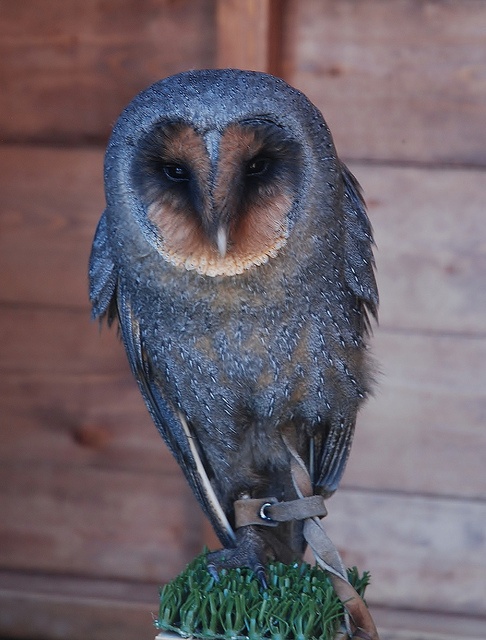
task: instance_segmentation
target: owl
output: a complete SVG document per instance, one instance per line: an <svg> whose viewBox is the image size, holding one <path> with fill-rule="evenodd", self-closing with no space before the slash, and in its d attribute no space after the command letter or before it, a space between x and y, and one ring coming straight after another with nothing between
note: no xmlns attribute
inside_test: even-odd
<svg viewBox="0 0 486 640"><path fill-rule="evenodd" d="M92 317L118 323L129 363L154 423L179 464L224 548L209 555L209 565L213 573L224 567L249 566L261 576L265 563L271 558L285 562L301 557L305 546L299 521L268 527L253 524L235 527L235 504L239 499L273 497L280 502L297 498L290 475L289 442L307 467L314 493L327 497L336 490L349 454L358 410L372 388L373 369L366 349L371 316L376 316L378 300L374 271L372 232L358 183L337 156L331 134L319 110L305 96L281 80L262 73L227 69L184 72L156 83L132 99L115 124L105 155L106 207L95 234L89 268Z"/></svg>

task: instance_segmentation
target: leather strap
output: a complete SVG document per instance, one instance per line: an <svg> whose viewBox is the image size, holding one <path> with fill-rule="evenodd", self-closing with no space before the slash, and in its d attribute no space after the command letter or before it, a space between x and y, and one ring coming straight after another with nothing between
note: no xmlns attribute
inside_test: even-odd
<svg viewBox="0 0 486 640"><path fill-rule="evenodd" d="M313 552L317 563L327 572L336 593L344 605L346 613L345 618L346 627L349 637L360 638L367 640L379 640L377 629L366 605L360 596L348 581L346 569L336 548L324 530L323 518L311 517L304 521L303 535ZM284 437L284 441L291 456L291 474L295 489L300 498L304 499L312 493L312 483L306 465L290 442Z"/></svg>
<svg viewBox="0 0 486 640"><path fill-rule="evenodd" d="M274 527L279 523L294 520L303 520L319 516L324 517L327 513L323 497L318 495L314 495L303 498L295 500L279 502L276 498L244 499L238 500L234 502L235 514L235 524L236 528L249 525L260 525Z"/></svg>
<svg viewBox="0 0 486 640"><path fill-rule="evenodd" d="M322 496L314 495L310 475L304 462L287 438L283 437L291 457L291 475L295 490L298 496L297 500L279 502L276 498L242 499L234 502L236 528L249 525L261 525L275 527L281 522L293 520L304 520L303 535L313 552L317 563L327 573L335 591L345 607L345 623L348 637L366 640L379 640L378 632L367 607L360 596L348 581L346 569L336 548L328 536L323 526L323 519L327 512Z"/></svg>

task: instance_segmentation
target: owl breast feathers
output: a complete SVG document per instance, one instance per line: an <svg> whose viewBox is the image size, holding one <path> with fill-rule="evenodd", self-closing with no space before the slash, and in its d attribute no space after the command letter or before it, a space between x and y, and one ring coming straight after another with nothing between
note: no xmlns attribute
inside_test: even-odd
<svg viewBox="0 0 486 640"><path fill-rule="evenodd" d="M297 527L279 525L269 533L254 526L251 535L235 534L233 502L243 496L293 499L296 495L289 475L289 454L283 440L291 442L308 467L315 492L330 495L337 487L349 453L358 408L370 390L371 376L366 346L369 314L376 315L378 297L374 275L371 230L357 182L337 157L331 135L319 111L303 95L280 80L265 74L232 70L186 72L159 82L138 95L127 107L115 125L105 156L106 207L96 232L90 262L90 293L94 317L118 321L130 364L154 422L180 466L225 547L247 546L244 552L218 560L250 565L248 547L253 545L254 556L283 558L303 551Z"/></svg>

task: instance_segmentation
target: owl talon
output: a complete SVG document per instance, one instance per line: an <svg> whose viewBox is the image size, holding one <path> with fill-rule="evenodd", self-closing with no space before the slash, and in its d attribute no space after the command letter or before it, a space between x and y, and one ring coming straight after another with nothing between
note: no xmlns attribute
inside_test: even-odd
<svg viewBox="0 0 486 640"><path fill-rule="evenodd" d="M263 565L258 560L255 564L254 559L250 559L246 562L240 564L241 554L240 550L230 550L230 555L226 549L208 554L207 570L215 582L219 582L219 571L226 569L236 568L244 566L252 570L256 578L264 590L268 589L268 585L266 573Z"/></svg>
<svg viewBox="0 0 486 640"><path fill-rule="evenodd" d="M209 563L208 561L207 568L208 572L215 581L215 582L219 582L219 574L217 569L214 563Z"/></svg>
<svg viewBox="0 0 486 640"><path fill-rule="evenodd" d="M231 549L223 549L218 551L212 552L207 555L207 569L211 576L217 581L219 580L219 570L246 567L253 571L255 576L263 588L267 590L268 586L264 565L269 555L267 546L262 537L250 526L246 527L241 527L237 532L237 544L235 548Z"/></svg>
<svg viewBox="0 0 486 640"><path fill-rule="evenodd" d="M254 569L254 571L255 575L261 586L264 590L268 590L268 585L266 573L263 567L264 566L260 566Z"/></svg>

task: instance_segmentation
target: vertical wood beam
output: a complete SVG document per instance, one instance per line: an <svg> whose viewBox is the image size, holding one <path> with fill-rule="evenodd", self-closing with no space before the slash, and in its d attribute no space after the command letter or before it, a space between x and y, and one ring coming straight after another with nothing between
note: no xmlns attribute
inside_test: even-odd
<svg viewBox="0 0 486 640"><path fill-rule="evenodd" d="M221 68L229 67L260 71L279 75L280 63L279 57L280 49L281 14L283 9L284 0L217 0L217 66Z"/></svg>

